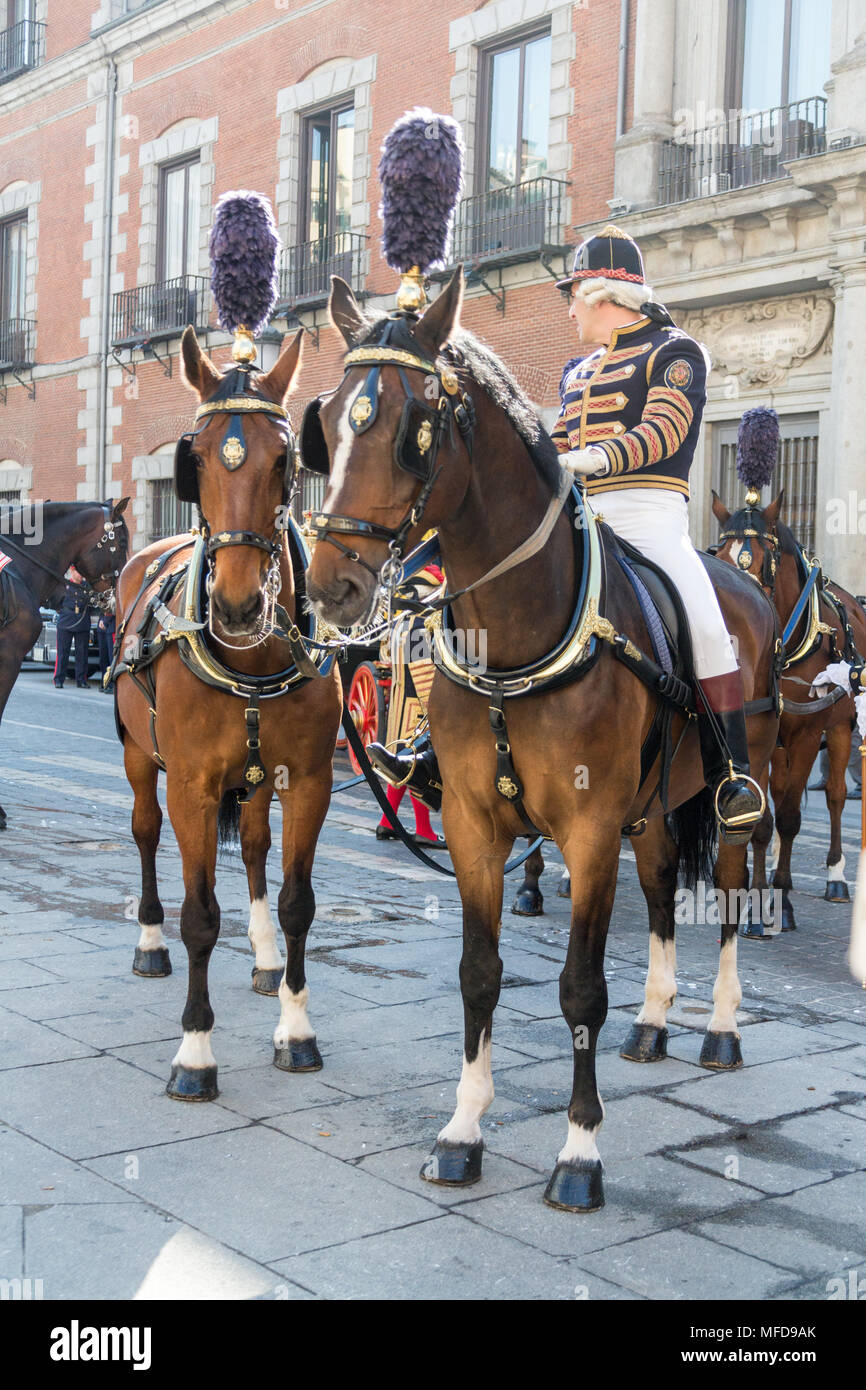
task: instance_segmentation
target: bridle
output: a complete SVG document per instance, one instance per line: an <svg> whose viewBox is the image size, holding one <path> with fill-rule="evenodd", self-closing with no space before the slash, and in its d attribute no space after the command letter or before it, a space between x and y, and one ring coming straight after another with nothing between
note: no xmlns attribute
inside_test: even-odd
<svg viewBox="0 0 866 1390"><path fill-rule="evenodd" d="M211 635L224 646L242 648L260 645L272 635L277 625L277 599L281 588L280 563L297 469L297 451L288 413L285 408L254 391L250 382L251 363L231 367L225 375L216 398L200 404L193 419L197 427L179 438L175 451L174 472L175 489L179 500L192 502L197 508L200 530L204 540L207 569L205 583L209 601L215 582L212 560L219 550L237 546L255 547L264 551L271 557L263 586L264 602L256 631L245 638L229 641L213 631L212 603L208 602L208 627ZM219 451L220 463L231 473L245 464L248 452L242 417L256 414L284 426L285 459L282 500L271 537L254 530L220 530L214 536L202 511L193 442L217 414L228 415L229 419Z"/></svg>
<svg viewBox="0 0 866 1390"><path fill-rule="evenodd" d="M742 542L742 548L737 558L737 566L744 571L750 571L754 560L752 544L755 539L761 542L763 550L759 583L773 599L775 594L775 585L781 548L777 532L767 527L761 510L748 504L728 519L727 528L719 534L717 550L730 540Z"/></svg>
<svg viewBox="0 0 866 1390"><path fill-rule="evenodd" d="M460 389L457 375L450 363L441 368L419 354L408 326L416 316L398 312L387 320L378 343L349 349L343 360L344 377L357 366L370 368L349 409L349 425L356 437L367 431L377 419L379 378L383 366L396 366L406 398L394 442L394 461L400 469L419 480L421 487L397 527L388 527L354 517L319 511L310 518L310 535L335 547L340 553L369 572L386 595L388 611L410 531L420 523L441 470L436 465L438 451L447 430L454 441L453 427L455 423L471 458L476 414L472 398ZM300 434L301 461L307 470L328 476L329 463L319 415L323 396L310 401L305 411ZM342 535L382 540L388 544L389 556L377 571L358 552L337 538ZM413 394L406 372L419 372L436 383L435 405L430 405Z"/></svg>

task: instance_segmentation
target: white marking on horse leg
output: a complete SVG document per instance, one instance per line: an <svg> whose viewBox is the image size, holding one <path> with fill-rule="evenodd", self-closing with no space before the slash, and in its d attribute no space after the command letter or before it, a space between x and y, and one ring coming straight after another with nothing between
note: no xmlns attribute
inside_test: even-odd
<svg viewBox="0 0 866 1390"><path fill-rule="evenodd" d="M592 1128L579 1125L569 1119L567 1140L557 1157L557 1162L582 1161L601 1161L596 1141L602 1122Z"/></svg>
<svg viewBox="0 0 866 1390"><path fill-rule="evenodd" d="M734 935L721 946L718 975L713 990L714 1010L706 1031L715 1033L732 1032L738 1037L736 1013L742 998L742 993L737 970L737 937Z"/></svg>
<svg viewBox="0 0 866 1390"><path fill-rule="evenodd" d="M781 839L778 830L774 828L772 838L767 852L766 867L768 873L772 873L778 865L781 843Z"/></svg>
<svg viewBox="0 0 866 1390"><path fill-rule="evenodd" d="M477 1058L470 1064L464 1054L461 1076L456 1093L457 1107L452 1118L438 1135L438 1140L453 1143L475 1143L481 1139L480 1118L489 1107L494 1097L491 1060L491 1043L489 1035L482 1033Z"/></svg>
<svg viewBox="0 0 866 1390"><path fill-rule="evenodd" d="M255 964L257 968L265 970L280 968L283 964L277 944L275 923L272 918L267 896L251 900L248 934L255 956Z"/></svg>
<svg viewBox="0 0 866 1390"><path fill-rule="evenodd" d="M827 882L846 882L844 873L846 861L843 853L837 862L831 865L827 865Z"/></svg>
<svg viewBox="0 0 866 1390"><path fill-rule="evenodd" d="M274 1034L274 1046L278 1049L286 1049L292 1041L299 1041L315 1037L315 1033L310 1023L307 1013L307 1005L309 997L309 988L305 985L303 989L296 994L291 991L284 979L279 988L279 996L281 1008L280 1019Z"/></svg>
<svg viewBox="0 0 866 1390"><path fill-rule="evenodd" d="M676 975L676 948L674 939L662 940L655 932L651 932L649 939L649 962L645 988L645 1001L635 1021L639 1024L647 1024L660 1028L665 1028L667 1011L672 1005L677 994Z"/></svg>
<svg viewBox="0 0 866 1390"><path fill-rule="evenodd" d="M138 947L145 952L164 948L166 944L161 925L155 924L145 924L139 921L140 933Z"/></svg>
<svg viewBox="0 0 866 1390"><path fill-rule="evenodd" d="M200 1031L184 1032L182 1041L179 1049L173 1060L173 1065L194 1069L201 1069L217 1065L211 1047L212 1030Z"/></svg>

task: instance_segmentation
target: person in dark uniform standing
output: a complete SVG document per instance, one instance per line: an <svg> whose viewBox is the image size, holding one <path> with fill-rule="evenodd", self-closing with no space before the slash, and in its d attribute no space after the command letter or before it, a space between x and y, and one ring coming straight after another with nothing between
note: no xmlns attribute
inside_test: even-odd
<svg viewBox="0 0 866 1390"><path fill-rule="evenodd" d="M104 693L111 694L111 689L102 685L102 681L111 664L114 648L116 620L116 601L114 589L99 598L100 615L97 626L97 631L100 673L100 687Z"/></svg>
<svg viewBox="0 0 866 1390"><path fill-rule="evenodd" d="M54 672L54 686L59 689L63 688L71 646L75 642L75 679L78 688L88 689L88 651L91 615L86 582L73 566L66 573L66 588L57 616L57 651Z"/></svg>

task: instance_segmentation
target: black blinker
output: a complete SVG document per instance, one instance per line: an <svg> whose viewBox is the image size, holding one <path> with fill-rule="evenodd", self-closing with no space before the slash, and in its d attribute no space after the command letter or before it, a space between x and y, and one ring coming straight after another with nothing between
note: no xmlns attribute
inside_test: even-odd
<svg viewBox="0 0 866 1390"><path fill-rule="evenodd" d="M330 463L319 414L323 398L320 396L310 401L305 409L301 425L300 440L300 449L301 463L306 470L327 477L330 470Z"/></svg>
<svg viewBox="0 0 866 1390"><path fill-rule="evenodd" d="M183 435L178 440L175 451L174 466L174 482L176 495L181 502L199 503L199 491L197 471L193 456L192 435Z"/></svg>
<svg viewBox="0 0 866 1390"><path fill-rule="evenodd" d="M414 396L405 401L394 445L394 460L402 470L423 481L427 481L432 474L439 443L441 414L437 409L431 409Z"/></svg>

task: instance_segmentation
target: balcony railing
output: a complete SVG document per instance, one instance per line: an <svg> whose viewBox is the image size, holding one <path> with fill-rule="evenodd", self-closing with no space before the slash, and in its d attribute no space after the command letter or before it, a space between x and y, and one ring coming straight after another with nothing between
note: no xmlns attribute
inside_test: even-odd
<svg viewBox="0 0 866 1390"><path fill-rule="evenodd" d="M826 98L815 97L761 112L734 112L728 121L693 134L686 140L668 140L662 144L658 183L658 200L661 205L701 198L786 177L785 164L793 160L824 152L826 148Z"/></svg>
<svg viewBox="0 0 866 1390"><path fill-rule="evenodd" d="M564 234L566 183L549 177L542 177L463 199L458 207L448 265L464 262L479 264L502 265L532 259L547 250L561 249L567 239Z"/></svg>
<svg viewBox="0 0 866 1390"><path fill-rule="evenodd" d="M22 319L9 319L0 322L0 370L12 370L33 366L36 322Z"/></svg>
<svg viewBox="0 0 866 1390"><path fill-rule="evenodd" d="M116 293L113 302L112 327L112 346L117 347L132 347L150 341L170 338L179 335L189 323L199 330L206 329L209 309L208 282L204 276L181 276L173 279Z"/></svg>
<svg viewBox="0 0 866 1390"><path fill-rule="evenodd" d="M0 82L8 80L25 71L32 69L44 61L46 24L24 19L0 32Z"/></svg>
<svg viewBox="0 0 866 1390"><path fill-rule="evenodd" d="M332 275L338 275L348 283L357 294L363 289L363 255L366 239L363 234L351 232L338 232L318 240L287 247L284 252L281 267L278 312L299 307L313 307L326 301L330 294Z"/></svg>

